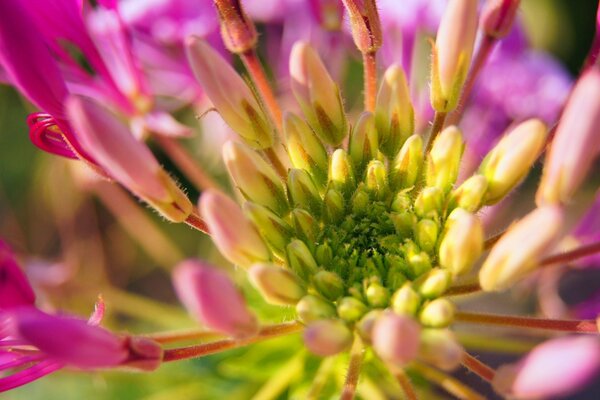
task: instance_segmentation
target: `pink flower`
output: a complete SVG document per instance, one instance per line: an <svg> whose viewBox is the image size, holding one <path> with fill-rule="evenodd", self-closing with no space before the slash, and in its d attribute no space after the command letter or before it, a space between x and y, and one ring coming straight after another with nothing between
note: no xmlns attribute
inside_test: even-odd
<svg viewBox="0 0 600 400"><path fill-rule="evenodd" d="M20 268L10 248L0 239L0 310L4 309L8 309L20 306L30 306L34 304L35 300L35 295L26 277Z"/></svg>

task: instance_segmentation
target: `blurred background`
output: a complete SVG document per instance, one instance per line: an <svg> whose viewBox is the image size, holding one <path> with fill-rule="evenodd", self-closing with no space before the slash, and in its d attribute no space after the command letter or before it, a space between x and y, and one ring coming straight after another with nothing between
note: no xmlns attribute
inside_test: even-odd
<svg viewBox="0 0 600 400"><path fill-rule="evenodd" d="M99 293L105 297L108 311L104 324L114 330L142 333L190 327L195 326L177 302L170 284L170 269L181 259L198 256L225 265L206 238L184 225L169 224L119 187L92 177L91 173L69 161L42 152L31 144L25 122L27 114L34 111L11 87L0 85L0 238L8 242L19 256L33 283L40 301L47 309L62 310L84 316L90 313ZM152 374L108 372L91 374L63 371L1 396L8 399L138 399L151 400L174 399L247 399L261 387L265 398L278 389L263 386L275 375L286 373L296 380L294 359L301 345L295 337L202 359L165 365ZM597 0L523 0L521 16L532 46L549 52L559 59L573 76L577 75L593 39ZM186 146L200 161L206 133L201 132L198 137L187 141ZM161 152L155 148L161 161L187 188L193 188ZM263 320L280 320L282 316L263 304L259 309ZM574 398L600 398L600 392L590 389ZM360 79L360 69L349 69L350 81L355 76ZM310 368L317 366L316 359L304 354ZM206 168L219 175L219 165L205 164ZM254 304L260 303L257 294L246 288ZM195 199L198 193L190 189L190 198ZM288 398L292 394L285 392L279 398ZM477 378L465 377L476 384Z"/></svg>

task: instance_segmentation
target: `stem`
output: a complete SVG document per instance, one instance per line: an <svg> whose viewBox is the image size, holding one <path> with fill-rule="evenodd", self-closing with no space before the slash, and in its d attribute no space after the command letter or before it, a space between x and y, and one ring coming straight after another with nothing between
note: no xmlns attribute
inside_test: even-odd
<svg viewBox="0 0 600 400"><path fill-rule="evenodd" d="M461 400L485 400L485 397L479 394L454 377L422 363L414 363L411 367L421 374L423 376L436 384L445 390L450 394Z"/></svg>
<svg viewBox="0 0 600 400"><path fill-rule="evenodd" d="M432 147L434 141L437 136L441 131L444 126L445 118L446 120L447 113L441 112L436 111L434 117L433 125L432 126L431 131L425 151L425 156L429 153Z"/></svg>
<svg viewBox="0 0 600 400"><path fill-rule="evenodd" d="M164 350L163 362L167 362L201 357L231 349L238 348L266 340L271 338L294 333L299 331L304 327L300 322L292 322L266 326L262 328L257 335L249 338L236 340L237 339L226 339L204 344L186 347Z"/></svg>
<svg viewBox="0 0 600 400"><path fill-rule="evenodd" d="M596 242L591 244L585 245L570 251L560 254L553 255L545 258L540 261L539 266L546 266L559 263L566 263L573 260L594 254L600 252L600 242Z"/></svg>
<svg viewBox="0 0 600 400"><path fill-rule="evenodd" d="M477 77L481 71L490 53L497 41L498 40L490 36L486 35L481 42L481 44L477 50L463 87L456 109L451 114L448 120L448 125L457 125L462 118Z"/></svg>
<svg viewBox="0 0 600 400"><path fill-rule="evenodd" d="M302 374L305 363L305 351L300 351L285 364L279 367L277 371L269 377L267 381L252 397L253 400L268 400L277 399L290 384Z"/></svg>
<svg viewBox="0 0 600 400"><path fill-rule="evenodd" d="M363 58L364 82L364 106L366 111L373 112L375 109L376 102L377 80L376 55L376 52L367 52L362 54Z"/></svg>
<svg viewBox="0 0 600 400"><path fill-rule="evenodd" d="M480 334L474 334L463 332L456 332L459 342L466 348L471 350L489 352L509 354L521 354L529 351L536 346L540 342L529 339L519 338L509 338Z"/></svg>
<svg viewBox="0 0 600 400"><path fill-rule="evenodd" d="M287 173L286 169L276 153L272 147L270 148L264 149L263 151L265 155L271 163L280 177L285 181L287 176Z"/></svg>
<svg viewBox="0 0 600 400"><path fill-rule="evenodd" d="M257 91L261 97L271 117L277 128L279 134L281 135L282 127L282 113L272 89L268 81L264 70L254 49L251 49L240 54L241 59L245 66L255 86Z"/></svg>
<svg viewBox="0 0 600 400"><path fill-rule="evenodd" d="M495 375L495 370L471 355L467 352L463 352L463 357L461 362L463 366L472 372L476 374L486 381L491 382Z"/></svg>
<svg viewBox="0 0 600 400"><path fill-rule="evenodd" d="M197 230L201 232L206 234L210 234L208 227L205 222L199 215L194 212L192 212L187 218L184 222L188 225Z"/></svg>
<svg viewBox="0 0 600 400"><path fill-rule="evenodd" d="M154 138L169 157L185 175L200 191L211 188L220 188L222 187L207 174L181 145L177 140L159 135L155 135Z"/></svg>
<svg viewBox="0 0 600 400"><path fill-rule="evenodd" d="M186 331L166 332L162 332L144 335L143 336L151 339L159 343L164 344L174 343L183 341L196 340L201 340L213 339L224 336L221 333L212 331L196 330L184 330Z"/></svg>
<svg viewBox="0 0 600 400"><path fill-rule="evenodd" d="M455 316L455 320L460 322L506 326L532 329L536 329L567 332L578 333L598 333L598 327L595 320L557 320L537 318L500 315L462 312L457 312Z"/></svg>
<svg viewBox="0 0 600 400"><path fill-rule="evenodd" d="M307 400L319 400L321 392L325 386L333 368L335 364L335 359L332 357L328 357L323 360L320 365L313 379L311 387L307 395Z"/></svg>
<svg viewBox="0 0 600 400"><path fill-rule="evenodd" d="M417 400L418 398L415 391L413 386L409 378L403 370L399 369L396 371L394 371L394 375L401 387L405 395L408 400Z"/></svg>
<svg viewBox="0 0 600 400"><path fill-rule="evenodd" d="M351 349L350 357L350 361L342 393L341 392L340 400L353 400L356 390L364 356L364 347L362 341L358 335L356 335Z"/></svg>
<svg viewBox="0 0 600 400"><path fill-rule="evenodd" d="M459 295L463 295L470 294L478 292L482 290L479 284L480 283L474 282L476 283L471 283L457 286L451 287L446 291L445 295L452 296Z"/></svg>

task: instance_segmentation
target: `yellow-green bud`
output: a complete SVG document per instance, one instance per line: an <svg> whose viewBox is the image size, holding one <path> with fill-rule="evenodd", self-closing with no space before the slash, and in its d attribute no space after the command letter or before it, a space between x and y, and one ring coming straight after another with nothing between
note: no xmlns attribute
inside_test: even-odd
<svg viewBox="0 0 600 400"><path fill-rule="evenodd" d="M415 227L414 235L418 245L426 252L431 252L435 247L437 241L439 230L438 226L433 220L427 219L423 219L418 222Z"/></svg>
<svg viewBox="0 0 600 400"><path fill-rule="evenodd" d="M373 115L369 112L363 112L359 118L351 133L349 144L349 153L355 167L357 176L361 176L366 164L377 157L378 151L378 133L375 127L375 123Z"/></svg>
<svg viewBox="0 0 600 400"><path fill-rule="evenodd" d="M348 126L339 89L329 74L315 50L307 42L297 42L292 49L290 57L290 73L292 90L308 122L318 136L325 142L334 146L338 146L347 134Z"/></svg>
<svg viewBox="0 0 600 400"><path fill-rule="evenodd" d="M353 322L359 320L368 310L367 306L357 299L353 297L344 297L338 301L337 306L337 313L340 318L348 322Z"/></svg>
<svg viewBox="0 0 600 400"><path fill-rule="evenodd" d="M345 214L344 199L343 195L338 191L334 189L327 190L324 200L324 207L323 212L324 218L327 222L332 223L338 222L343 218Z"/></svg>
<svg viewBox="0 0 600 400"><path fill-rule="evenodd" d="M305 210L296 208L291 212L293 224L297 235L303 240L310 242L314 242L316 239L317 229L318 225L316 220Z"/></svg>
<svg viewBox="0 0 600 400"><path fill-rule="evenodd" d="M483 175L477 174L464 181L457 189L455 189L451 194L448 207L449 210L459 207L470 212L477 212L482 206L484 197L487 191L488 185L487 179Z"/></svg>
<svg viewBox="0 0 600 400"><path fill-rule="evenodd" d="M369 194L364 187L365 186L361 184L361 185L354 194L351 200L352 210L354 214L359 215L365 214L369 209L372 203L371 199Z"/></svg>
<svg viewBox="0 0 600 400"><path fill-rule="evenodd" d="M448 288L451 282L451 276L449 272L443 269L435 268L430 271L419 279L417 283L418 292L425 298L430 299L441 296Z"/></svg>
<svg viewBox="0 0 600 400"><path fill-rule="evenodd" d="M263 238L280 258L285 258L285 251L286 245L292 236L292 230L289 225L275 214L265 207L251 202L244 203L244 210L246 214L253 223Z"/></svg>
<svg viewBox="0 0 600 400"><path fill-rule="evenodd" d="M321 141L315 134L305 121L292 113L288 112L284 115L284 130L286 137L286 145L288 154L294 167L308 171L315 181L320 187L324 187L327 181L328 165L329 160L327 152Z"/></svg>
<svg viewBox="0 0 600 400"><path fill-rule="evenodd" d="M373 307L383 308L387 306L389 302L390 298L390 294L388 289L377 282L372 282L374 283L369 284L366 290L365 295L369 304Z"/></svg>
<svg viewBox="0 0 600 400"><path fill-rule="evenodd" d="M341 192L347 196L352 192L355 187L355 179L353 171L352 161L346 152L342 149L338 149L332 154L329 171L329 180L333 188Z"/></svg>
<svg viewBox="0 0 600 400"><path fill-rule="evenodd" d="M414 230L417 223L417 217L412 213L408 211L397 213L391 213L390 216L394 225L397 234L403 237L409 236Z"/></svg>
<svg viewBox="0 0 600 400"><path fill-rule="evenodd" d="M256 203L269 208L280 215L284 214L288 209L287 199L282 181L273 168L254 151L243 144L238 142L228 141L223 148L223 159L230 175L235 184L245 198Z"/></svg>
<svg viewBox="0 0 600 400"><path fill-rule="evenodd" d="M484 159L478 171L487 178L489 184L484 200L486 205L497 203L511 190L516 186L529 171L543 149L546 142L547 130L545 125L540 119L530 119L520 124L503 137Z"/></svg>
<svg viewBox="0 0 600 400"><path fill-rule="evenodd" d="M419 356L420 359L435 366L436 367L446 371L451 371L460 365L463 356L464 350L458 341L454 333L447 329L423 329L420 337Z"/></svg>
<svg viewBox="0 0 600 400"><path fill-rule="evenodd" d="M409 256L408 261L410 269L410 274L412 278L416 278L427 272L431 269L431 262L430 258L428 254L424 252L420 252Z"/></svg>
<svg viewBox="0 0 600 400"><path fill-rule="evenodd" d="M450 126L442 131L436 138L429 153L427 160L426 173L426 182L428 186L435 186L439 188L444 192L448 192L452 187L458 175L462 155L464 148L464 144L460 130L455 126Z"/></svg>
<svg viewBox="0 0 600 400"><path fill-rule="evenodd" d="M385 199L389 191L389 186L387 177L387 173L385 165L379 160L372 160L368 165L365 179L367 188L375 195L375 197L381 200Z"/></svg>
<svg viewBox="0 0 600 400"><path fill-rule="evenodd" d="M317 188L307 171L300 169L291 169L288 173L288 180L287 184L292 204L297 207L310 211L314 215L318 217L320 213L322 205L322 201Z"/></svg>
<svg viewBox="0 0 600 400"><path fill-rule="evenodd" d="M444 328L451 324L453 321L455 310L455 306L448 300L444 298L438 298L424 305L419 315L419 319L423 325L434 328Z"/></svg>
<svg viewBox="0 0 600 400"><path fill-rule="evenodd" d="M301 281L295 274L288 270L271 264L254 264L248 271L250 281L262 295L266 301L272 304L283 305L295 305L306 293Z"/></svg>
<svg viewBox="0 0 600 400"><path fill-rule="evenodd" d="M398 192L394 197L391 206L391 210L397 212L403 212L408 210L412 207L412 202L410 197L407 193L403 192Z"/></svg>
<svg viewBox="0 0 600 400"><path fill-rule="evenodd" d="M317 271L317 264L305 243L299 240L292 240L287 246L287 252L288 264L293 271L302 278L306 280Z"/></svg>
<svg viewBox="0 0 600 400"><path fill-rule="evenodd" d="M330 246L326 243L325 243L318 246L316 252L316 260L318 261L319 265L329 265L333 259L333 251Z"/></svg>
<svg viewBox="0 0 600 400"><path fill-rule="evenodd" d="M378 318L381 316L384 311L376 309L377 310L372 310L365 314L355 326L358 333L361 337L365 341L370 344L371 343L373 327Z"/></svg>
<svg viewBox="0 0 600 400"><path fill-rule="evenodd" d="M409 188L415 185L420 174L423 161L423 141L420 135L411 135L404 143L393 163L391 170L391 183L392 187L398 190L404 188Z"/></svg>
<svg viewBox="0 0 600 400"><path fill-rule="evenodd" d="M421 298L419 294L414 290L410 283L406 283L392 295L391 306L394 312L398 314L416 315L417 312L421 303Z"/></svg>
<svg viewBox="0 0 600 400"><path fill-rule="evenodd" d="M320 294L326 298L330 300L334 301L343 295L344 291L344 283L340 276L333 272L329 271L321 270L313 277L313 284Z"/></svg>
<svg viewBox="0 0 600 400"><path fill-rule="evenodd" d="M441 266L449 270L454 276L464 274L470 271L475 262L480 256L483 250L484 240L484 232L483 227L479 219L474 215L458 207L450 214L446 223L445 232L439 248L439 261Z"/></svg>
<svg viewBox="0 0 600 400"><path fill-rule="evenodd" d="M314 295L309 294L303 297L296 305L296 311L299 317L304 323L308 323L319 320L334 318L336 315L336 311L335 307L332 303Z"/></svg>
<svg viewBox="0 0 600 400"><path fill-rule="evenodd" d="M403 143L408 137L414 133L414 110L410 98L410 93L405 74L402 68L397 65L392 65L386 70L377 96L375 113L377 130L380 134L381 149L383 153L390 158L395 156Z"/></svg>
<svg viewBox="0 0 600 400"><path fill-rule="evenodd" d="M444 199L444 195L440 188L436 187L426 187L420 192L415 201L414 205L414 209L417 215L422 218L426 217L435 219L441 211Z"/></svg>

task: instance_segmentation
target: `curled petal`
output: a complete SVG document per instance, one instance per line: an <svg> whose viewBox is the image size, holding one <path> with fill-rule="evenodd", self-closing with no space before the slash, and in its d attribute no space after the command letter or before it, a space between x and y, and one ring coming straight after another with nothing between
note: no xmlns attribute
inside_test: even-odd
<svg viewBox="0 0 600 400"><path fill-rule="evenodd" d="M25 275L19 266L10 248L0 239L0 309L8 309L20 306L29 306L34 304L35 300L35 295Z"/></svg>

